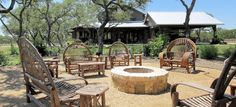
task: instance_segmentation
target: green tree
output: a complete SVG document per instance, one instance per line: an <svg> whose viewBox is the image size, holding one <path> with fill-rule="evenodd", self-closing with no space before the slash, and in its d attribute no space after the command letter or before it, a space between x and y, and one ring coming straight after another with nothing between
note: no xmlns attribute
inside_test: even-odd
<svg viewBox="0 0 236 107"><path fill-rule="evenodd" d="M61 27L60 25L66 20L63 20L63 17L67 17L71 12L74 9L75 5L75 1L73 0L65 0L61 3L55 2L49 0L47 1L38 3L34 8L37 9L40 14L41 18L44 22L45 21L47 27L46 32L47 30L45 37L46 41L49 46L51 46L52 41L51 41L53 36L52 33L54 32L60 42L60 43L62 46L61 42L60 37L58 37L59 34L55 31L60 31ZM59 27L53 27L56 25L59 25ZM58 29L56 30L54 29Z"/></svg>
<svg viewBox="0 0 236 107"><path fill-rule="evenodd" d="M79 2L77 2L74 0L65 0L61 2L57 2L50 0L45 0L47 1L42 1L34 2L26 9L22 15L23 17L22 27L22 31L24 35L25 36L33 41L34 45L42 46L43 45L55 45L55 43L59 43L61 47L62 46L68 37L69 33L70 26L74 26L75 25L73 21L76 19L73 15L73 11L77 8ZM15 24L19 21L14 16L10 15L8 16L10 17L5 17L7 22L5 24L5 32L8 32L13 35L18 35L15 37L18 37L20 32L19 28L19 24ZM19 7L15 8L12 12L15 16L18 16L22 8L21 4ZM4 21L5 20L0 20L0 21Z"/></svg>
<svg viewBox="0 0 236 107"><path fill-rule="evenodd" d="M125 14L125 11L129 11L127 10L140 7L144 7L144 3L145 4L150 0L128 0L130 1L124 0L93 0L91 1L99 7L98 10L99 13L97 15L98 20L101 24L97 31L98 39L98 46L99 46L98 50L98 54L102 54L103 50L104 31L104 29L106 25L108 22L113 20L117 21L116 19L120 18L121 20L126 18L121 16L122 15L127 16L123 14ZM117 17L120 16L122 17ZM119 14L121 15L118 15Z"/></svg>
<svg viewBox="0 0 236 107"><path fill-rule="evenodd" d="M30 6L33 0L17 0L16 2L19 7L18 6L18 10L14 10L13 12L11 11L9 11L10 16L13 16L11 17L15 19L12 20L8 22L10 23L14 23L14 28L17 22L18 24L18 28L19 26L18 30L19 28L18 32L14 32L17 36L15 37L13 36L13 32L11 30L10 32L9 26L7 26L4 22L2 18L6 18L5 14L1 19L0 19L3 24L6 28L8 32L16 39L16 42L22 35L23 37L23 24L24 20L23 18L25 10ZM1 6L4 8L6 7Z"/></svg>

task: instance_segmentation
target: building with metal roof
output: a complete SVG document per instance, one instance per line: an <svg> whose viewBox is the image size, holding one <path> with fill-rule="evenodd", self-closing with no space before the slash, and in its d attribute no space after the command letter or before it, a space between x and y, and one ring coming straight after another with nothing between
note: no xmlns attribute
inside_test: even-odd
<svg viewBox="0 0 236 107"><path fill-rule="evenodd" d="M138 11L133 11L130 20L121 23L120 21L119 23L112 21L114 22L109 22L105 27L105 34L104 43L112 43L118 40L120 38L122 42L127 43L144 43L148 42L148 40L154 37L158 33L166 33L172 38L176 38L182 33L183 33L185 18L186 16L186 12L147 12L146 14L142 12ZM190 20L189 25L191 29L200 28L210 27L212 28L214 32L213 34L215 35L217 25L221 25L224 23L222 22L211 15L204 12L192 12L190 16ZM81 39L84 42L90 39L92 39L96 44L97 37L96 32L97 28L101 25L100 23L96 23L96 24L89 26L91 27L86 27L80 26L73 28L73 38Z"/></svg>

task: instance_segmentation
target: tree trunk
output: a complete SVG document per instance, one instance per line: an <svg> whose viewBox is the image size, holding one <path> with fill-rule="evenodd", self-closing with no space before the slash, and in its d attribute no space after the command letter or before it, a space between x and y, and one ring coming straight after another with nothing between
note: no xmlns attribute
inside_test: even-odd
<svg viewBox="0 0 236 107"><path fill-rule="evenodd" d="M190 16L196 1L197 0L192 0L191 4L188 8L188 6L185 2L184 0L180 0L183 5L186 9L186 15L184 24L185 30L185 34L186 38L190 38L190 32L191 34L190 29L189 23L190 19Z"/></svg>
<svg viewBox="0 0 236 107"><path fill-rule="evenodd" d="M200 35L201 33L201 28L199 28L196 32L197 37L197 41L201 41Z"/></svg>
<svg viewBox="0 0 236 107"><path fill-rule="evenodd" d="M190 16L191 12L187 10L186 15L185 24L184 22L185 30L185 34L186 38L190 38L190 25L189 27Z"/></svg>
<svg viewBox="0 0 236 107"><path fill-rule="evenodd" d="M104 33L104 28L99 28L97 32L98 36L98 52L97 53L98 55L103 54L103 47Z"/></svg>
<svg viewBox="0 0 236 107"><path fill-rule="evenodd" d="M49 23L48 26L47 39L46 37L47 43L50 47L51 45L51 41L50 43L51 37L51 27Z"/></svg>
<svg viewBox="0 0 236 107"><path fill-rule="evenodd" d="M106 18L103 22L101 26L99 28L97 32L98 38L98 50L97 55L102 55L103 53L103 46L104 34L104 30L105 26L109 21L109 19L108 12L105 14L107 14Z"/></svg>

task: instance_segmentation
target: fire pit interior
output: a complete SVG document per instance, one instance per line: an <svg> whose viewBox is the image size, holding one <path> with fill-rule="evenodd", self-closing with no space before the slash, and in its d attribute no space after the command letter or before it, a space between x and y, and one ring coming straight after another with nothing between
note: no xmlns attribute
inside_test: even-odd
<svg viewBox="0 0 236 107"><path fill-rule="evenodd" d="M136 94L156 94L166 89L167 87L167 81L168 73L166 70L154 67L136 66L126 66L124 67L116 67L111 70L112 74L112 79L115 87L117 87L119 91Z"/></svg>
<svg viewBox="0 0 236 107"><path fill-rule="evenodd" d="M149 73L154 71L152 69L142 68L127 68L123 70L130 73Z"/></svg>

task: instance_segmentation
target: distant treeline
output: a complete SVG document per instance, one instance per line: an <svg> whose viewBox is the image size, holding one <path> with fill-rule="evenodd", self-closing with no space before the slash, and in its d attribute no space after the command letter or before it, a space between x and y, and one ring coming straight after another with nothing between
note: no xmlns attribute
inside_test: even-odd
<svg viewBox="0 0 236 107"><path fill-rule="evenodd" d="M7 36L4 36L0 35L0 44L10 44L11 40L11 37Z"/></svg>
<svg viewBox="0 0 236 107"><path fill-rule="evenodd" d="M200 39L200 41L207 42L211 41L213 37L213 33L212 29L208 29L210 28L206 29L196 29L193 31L192 30L191 37L196 37ZM217 30L216 34L218 38L222 40L227 39L236 39L236 29L232 29L228 30L230 29L217 28ZM201 36L198 36L198 32L200 35ZM198 31L200 30L200 32Z"/></svg>
<svg viewBox="0 0 236 107"><path fill-rule="evenodd" d="M218 34L219 37L223 39L229 39L236 38L236 29L228 30L223 29L219 29Z"/></svg>

